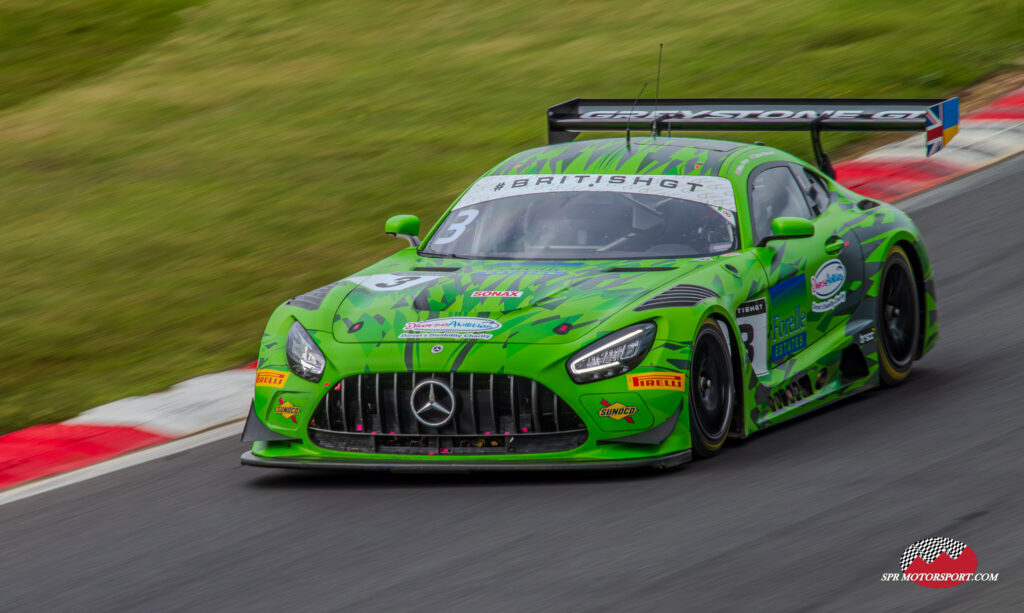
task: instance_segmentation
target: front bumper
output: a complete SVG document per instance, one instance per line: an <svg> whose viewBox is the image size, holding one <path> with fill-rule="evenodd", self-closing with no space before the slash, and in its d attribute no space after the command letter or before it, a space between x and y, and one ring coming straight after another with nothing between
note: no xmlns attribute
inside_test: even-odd
<svg viewBox="0 0 1024 613"><path fill-rule="evenodd" d="M529 461L507 462L427 462L405 461L400 462L346 461L280 457L276 458L259 457L249 450L240 457L243 465L274 468L325 469L335 470L430 474L449 473L557 471L652 469L669 469L691 461L691 450L685 450L657 457L604 461L533 462Z"/></svg>
<svg viewBox="0 0 1024 613"><path fill-rule="evenodd" d="M390 470L393 465L432 472L477 470L477 466L494 466L485 470L575 468L610 468L683 462L689 458L677 454L691 446L682 390L662 388L632 388L626 374L587 384L572 383L564 367L565 359L577 348L557 345L516 345L444 343L395 343L374 347L316 337L328 358L328 367L321 381L311 383L289 373L280 338L266 338L245 441L255 443L244 463L262 466L333 466ZM408 432L394 426L393 410L400 405L403 423L410 421L408 385L403 382L400 402L393 399L393 384L409 374L432 377L443 376L454 389L476 389L482 399L487 396L482 386L459 383L472 373L491 373L503 381L515 379L514 392L493 392L488 406L511 403L523 407L520 420L507 423L499 410L500 425L492 417L460 422L454 432L485 439L481 442L442 441L436 450L429 445L419 450L385 441L384 432L408 437ZM553 392L583 423L586 440L562 447L526 444L567 428L564 418L555 426L547 394ZM678 372L689 362L689 345L657 341L645 361L627 376L673 371ZM475 453L466 446L492 445L507 446L507 453ZM344 432L344 440L327 446L321 439L323 431ZM461 395L458 406L485 414L482 403L472 410L468 395ZM536 404L530 380L538 383L537 391L546 390ZM380 444L361 447L357 440L374 438ZM328 415L323 411L329 397L335 409ZM385 421L373 418L373 413L389 415ZM537 405L540 411L531 416L529 407ZM365 416L354 408L366 405ZM343 381L356 386L338 388ZM498 382L488 386L498 391Z"/></svg>

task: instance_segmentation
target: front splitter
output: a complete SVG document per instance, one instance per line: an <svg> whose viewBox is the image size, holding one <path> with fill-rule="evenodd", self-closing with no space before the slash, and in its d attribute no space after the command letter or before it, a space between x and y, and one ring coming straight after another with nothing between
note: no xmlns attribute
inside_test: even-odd
<svg viewBox="0 0 1024 613"><path fill-rule="evenodd" d="M646 468L655 469L666 469L678 466L691 460L692 456L690 449L671 454L649 458L611 461L570 461L554 463L550 462L503 462L499 463L485 462L365 462L279 458L262 458L249 451L241 455L241 463L245 465L272 468L322 469L360 471L378 471L398 473L447 473L543 471L614 470Z"/></svg>

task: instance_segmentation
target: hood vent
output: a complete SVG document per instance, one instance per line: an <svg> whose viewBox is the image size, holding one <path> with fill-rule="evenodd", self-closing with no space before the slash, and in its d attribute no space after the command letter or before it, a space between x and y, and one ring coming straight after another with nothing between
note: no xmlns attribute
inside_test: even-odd
<svg viewBox="0 0 1024 613"><path fill-rule="evenodd" d="M689 307L694 306L705 300L719 297L717 293L709 289L700 286L685 284L679 284L650 299L637 307L634 311L642 311L660 308L679 307Z"/></svg>

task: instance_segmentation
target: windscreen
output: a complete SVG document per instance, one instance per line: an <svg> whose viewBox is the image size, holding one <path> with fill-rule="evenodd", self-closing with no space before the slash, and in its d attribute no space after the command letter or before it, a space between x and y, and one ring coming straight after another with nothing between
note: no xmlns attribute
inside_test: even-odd
<svg viewBox="0 0 1024 613"><path fill-rule="evenodd" d="M738 248L735 218L735 203L730 182L724 178L644 175L497 175L480 178L463 196L420 252L426 255L466 258L569 260L667 258L708 256Z"/></svg>

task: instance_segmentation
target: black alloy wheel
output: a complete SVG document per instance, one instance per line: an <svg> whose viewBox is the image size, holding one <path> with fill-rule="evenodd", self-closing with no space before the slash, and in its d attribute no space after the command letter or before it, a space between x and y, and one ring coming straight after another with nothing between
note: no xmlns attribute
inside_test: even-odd
<svg viewBox="0 0 1024 613"><path fill-rule="evenodd" d="M877 326L879 369L882 382L887 385L897 385L905 379L910 371L918 348L920 335L920 306L918 289L912 268L902 247L894 246L890 251L883 266L881 288L878 298Z"/></svg>
<svg viewBox="0 0 1024 613"><path fill-rule="evenodd" d="M694 342L690 373L689 390L691 434L693 454L698 457L710 457L720 450L727 436L732 419L734 407L734 390L733 371L726 339L716 322L707 319L702 325Z"/></svg>

